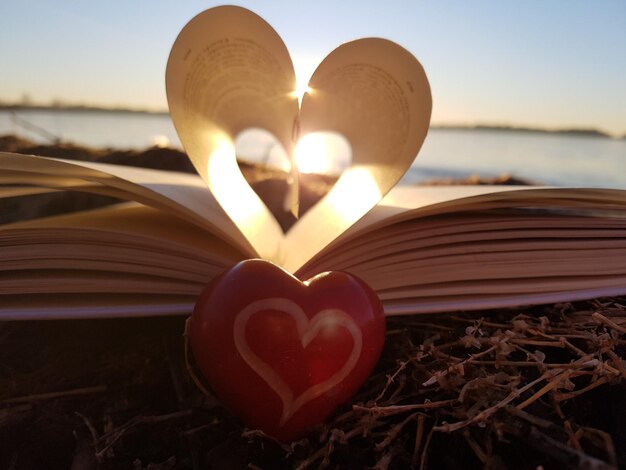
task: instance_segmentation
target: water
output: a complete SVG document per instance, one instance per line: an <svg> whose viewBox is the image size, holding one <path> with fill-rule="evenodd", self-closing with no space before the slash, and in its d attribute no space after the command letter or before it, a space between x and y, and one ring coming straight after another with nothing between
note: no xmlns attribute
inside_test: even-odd
<svg viewBox="0 0 626 470"><path fill-rule="evenodd" d="M432 129L418 157L403 181L410 183L439 178L465 178L475 174L487 177L507 174L548 185L602 187L626 189L626 139L613 139L574 135L525 133L501 131ZM169 117L165 115L89 112L77 113L71 112L29 111L17 113L20 117L63 139L95 147L142 148L157 144L167 144L177 147L181 146ZM46 142L42 137L18 124L7 111L0 111L0 135L11 133L40 142ZM266 149L268 143L262 142L256 147Z"/></svg>
<svg viewBox="0 0 626 470"><path fill-rule="evenodd" d="M435 129L430 131L418 158L404 180L413 182L442 176L455 177L466 177L476 173L482 176L497 176L505 173L547 185L605 187L626 189L626 139L614 139L577 135L525 133L510 131L462 130Z"/></svg>
<svg viewBox="0 0 626 470"><path fill-rule="evenodd" d="M181 147L173 125L168 115L132 113L121 113L90 111L81 112L55 111L23 111L17 112L18 120L14 118L11 112L0 110L0 135L13 134L41 143L50 142L38 133L29 129L22 124L21 120L27 121L62 139L89 146L101 148L144 148L168 141L172 146Z"/></svg>

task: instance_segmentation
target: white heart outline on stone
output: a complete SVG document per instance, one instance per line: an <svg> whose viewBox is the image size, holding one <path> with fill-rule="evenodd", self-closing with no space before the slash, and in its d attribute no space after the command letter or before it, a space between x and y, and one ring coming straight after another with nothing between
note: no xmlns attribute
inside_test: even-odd
<svg viewBox="0 0 626 470"><path fill-rule="evenodd" d="M318 312L310 320L299 305L287 298L268 298L253 302L240 311L234 320L233 337L237 350L246 363L279 397L283 406L280 422L280 426L284 425L302 406L330 390L341 382L350 374L357 364L362 352L362 332L353 319L345 311L338 309L325 309ZM248 320L255 314L264 310L273 310L283 312L291 316L295 320L299 338L303 348L307 347L324 326L337 325L346 328L353 338L353 345L350 355L343 366L328 379L312 386L295 398L292 390L273 368L252 351L246 339L246 328Z"/></svg>

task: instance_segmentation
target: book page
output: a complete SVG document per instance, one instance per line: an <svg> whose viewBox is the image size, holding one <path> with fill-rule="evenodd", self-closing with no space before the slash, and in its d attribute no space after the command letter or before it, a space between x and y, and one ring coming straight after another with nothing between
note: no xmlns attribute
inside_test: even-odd
<svg viewBox="0 0 626 470"><path fill-rule="evenodd" d="M34 320L116 318L147 317L179 315L184 316L193 311L196 295L187 296L154 294L149 295L110 293L101 294L91 293L87 294L56 294L3 296L0 312L0 319L4 321Z"/></svg>
<svg viewBox="0 0 626 470"><path fill-rule="evenodd" d="M346 270L360 277L378 293L388 315L445 311L530 304L540 300L555 301L569 296L569 300L589 297L592 292L603 295L626 293L626 237L626 192L618 190L569 188L555 189L551 188L463 187L400 187L324 252L305 265L297 274L304 279L327 270Z"/></svg>
<svg viewBox="0 0 626 470"><path fill-rule="evenodd" d="M8 234L21 233L20 240L35 240L39 244L54 240L58 243L74 240L79 243L89 240L93 244L107 245L121 239L126 240L125 244L158 246L161 251L174 252L205 264L221 263L224 267L246 256L221 238L206 231L197 226L179 218L174 214L168 213L139 204L130 202L94 209L0 225L0 246L17 246L18 240L9 237L10 242L4 242L3 238Z"/></svg>
<svg viewBox="0 0 626 470"><path fill-rule="evenodd" d="M0 198L9 198L23 196L27 196L55 192L56 190L50 188L27 186L13 186L7 185L5 186L0 186Z"/></svg>
<svg viewBox="0 0 626 470"><path fill-rule="evenodd" d="M500 208L506 210L517 208L533 207L538 210L572 216L580 215L601 217L608 216L615 218L626 217L626 191L603 189L534 187L530 186L460 186L402 186L394 188L376 207L321 251L311 260L298 269L297 274L310 273L312 268L319 264L319 260L341 254L344 246L351 246L356 238L363 240L378 233L386 233L390 225L408 221L415 224L415 230L420 230L419 219L433 215L441 215L470 210L474 211ZM611 208L611 214L606 212Z"/></svg>
<svg viewBox="0 0 626 470"><path fill-rule="evenodd" d="M530 217L518 212L512 212L516 217L512 218L502 214L494 214L479 221L466 217L456 217L451 213L449 217L433 219L424 219L417 229L411 222L400 224L403 231L394 230L397 226L392 225L389 230L379 230L381 236L360 237L352 241L346 249L332 252L307 269L312 273L330 269L351 271L357 267L361 270L368 266L376 269L380 266L392 264L404 254L412 259L443 256L450 251L470 253L477 249L486 249L492 252L501 251L508 241L513 242L512 250L520 239L549 239L559 246L567 246L572 240L583 239L585 244L594 239L608 240L611 245L620 244L614 240L626 237L626 223L614 220L594 219L590 225L588 218L556 217ZM456 223L448 223L449 219Z"/></svg>
<svg viewBox="0 0 626 470"><path fill-rule="evenodd" d="M87 191L140 202L184 218L208 231L217 234L251 257L257 256L256 252L243 235L224 212L204 183L199 177L183 173L144 169L125 166L63 160L4 152L0 152L0 184L15 184L32 185L60 189Z"/></svg>
<svg viewBox="0 0 626 470"><path fill-rule="evenodd" d="M488 295L487 294L431 297L425 297L388 301L383 301L385 313L390 316L401 315L443 313L462 311L474 311L501 308L514 308L534 305L576 301L604 297L624 295L626 278L622 277L606 281L601 281L590 284L588 279L577 280L572 286L569 281L567 287L562 290L536 293L534 289L538 286L544 285L545 280L540 279L533 285L528 287L527 292L513 295L507 293ZM500 291L507 287L502 285ZM600 284L599 288L592 284Z"/></svg>
<svg viewBox="0 0 626 470"><path fill-rule="evenodd" d="M237 165L233 140L240 132L249 128L260 128L272 133L290 154L293 146L293 129L298 113L294 69L286 47L276 32L259 16L243 8L232 6L222 6L205 11L191 20L180 33L172 49L167 65L166 86L170 113L180 139L196 169L227 213L262 257L275 261L281 260L280 243L284 234L271 213L245 180Z"/></svg>
<svg viewBox="0 0 626 470"><path fill-rule="evenodd" d="M142 296L146 305L156 306L152 314L188 314L192 309L196 297L208 281L246 256L220 238L171 214L136 203L126 203L98 209L8 224L0 225L0 320L14 319L87 317L151 315L151 309L139 310L128 303L128 296ZM80 298L89 302L82 305L72 313L75 299ZM185 298L186 310L180 310L180 300Z"/></svg>
<svg viewBox="0 0 626 470"><path fill-rule="evenodd" d="M303 97L300 117L301 135L322 131L336 132L344 136L352 147L352 163L329 193L294 226L287 235L287 256L284 267L293 272L343 232L377 204L408 170L420 149L428 130L432 106L430 88L422 66L412 54L393 42L376 38L366 38L344 44L333 51L319 66L309 82L309 90Z"/></svg>

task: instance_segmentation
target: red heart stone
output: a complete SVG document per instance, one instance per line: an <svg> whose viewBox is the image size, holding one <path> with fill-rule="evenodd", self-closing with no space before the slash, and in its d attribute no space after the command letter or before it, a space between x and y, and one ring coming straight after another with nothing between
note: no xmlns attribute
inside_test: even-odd
<svg viewBox="0 0 626 470"><path fill-rule="evenodd" d="M257 428L282 441L290 441L303 435L309 427L323 421L337 406L351 397L368 377L379 358L385 338L385 320L382 306L375 293L362 280L343 272L327 272L303 282L270 262L259 260L247 260L236 265L214 280L201 294L191 317L189 332L190 343L198 367L217 396L252 428Z"/></svg>

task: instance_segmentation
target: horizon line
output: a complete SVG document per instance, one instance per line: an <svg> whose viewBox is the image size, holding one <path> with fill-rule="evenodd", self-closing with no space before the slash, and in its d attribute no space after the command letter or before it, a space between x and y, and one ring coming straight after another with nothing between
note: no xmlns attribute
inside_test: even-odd
<svg viewBox="0 0 626 470"><path fill-rule="evenodd" d="M626 134L613 134L597 127L573 127L569 126L557 127L540 127L502 122L498 123L476 122L457 123L453 122L431 122L429 129L446 130L505 131L535 133L581 135L617 139L626 139ZM92 104L48 103L11 103L0 100L0 111L52 111L85 112L123 113L134 114L160 115L169 116L169 111L164 108L146 108L117 105L111 106Z"/></svg>

